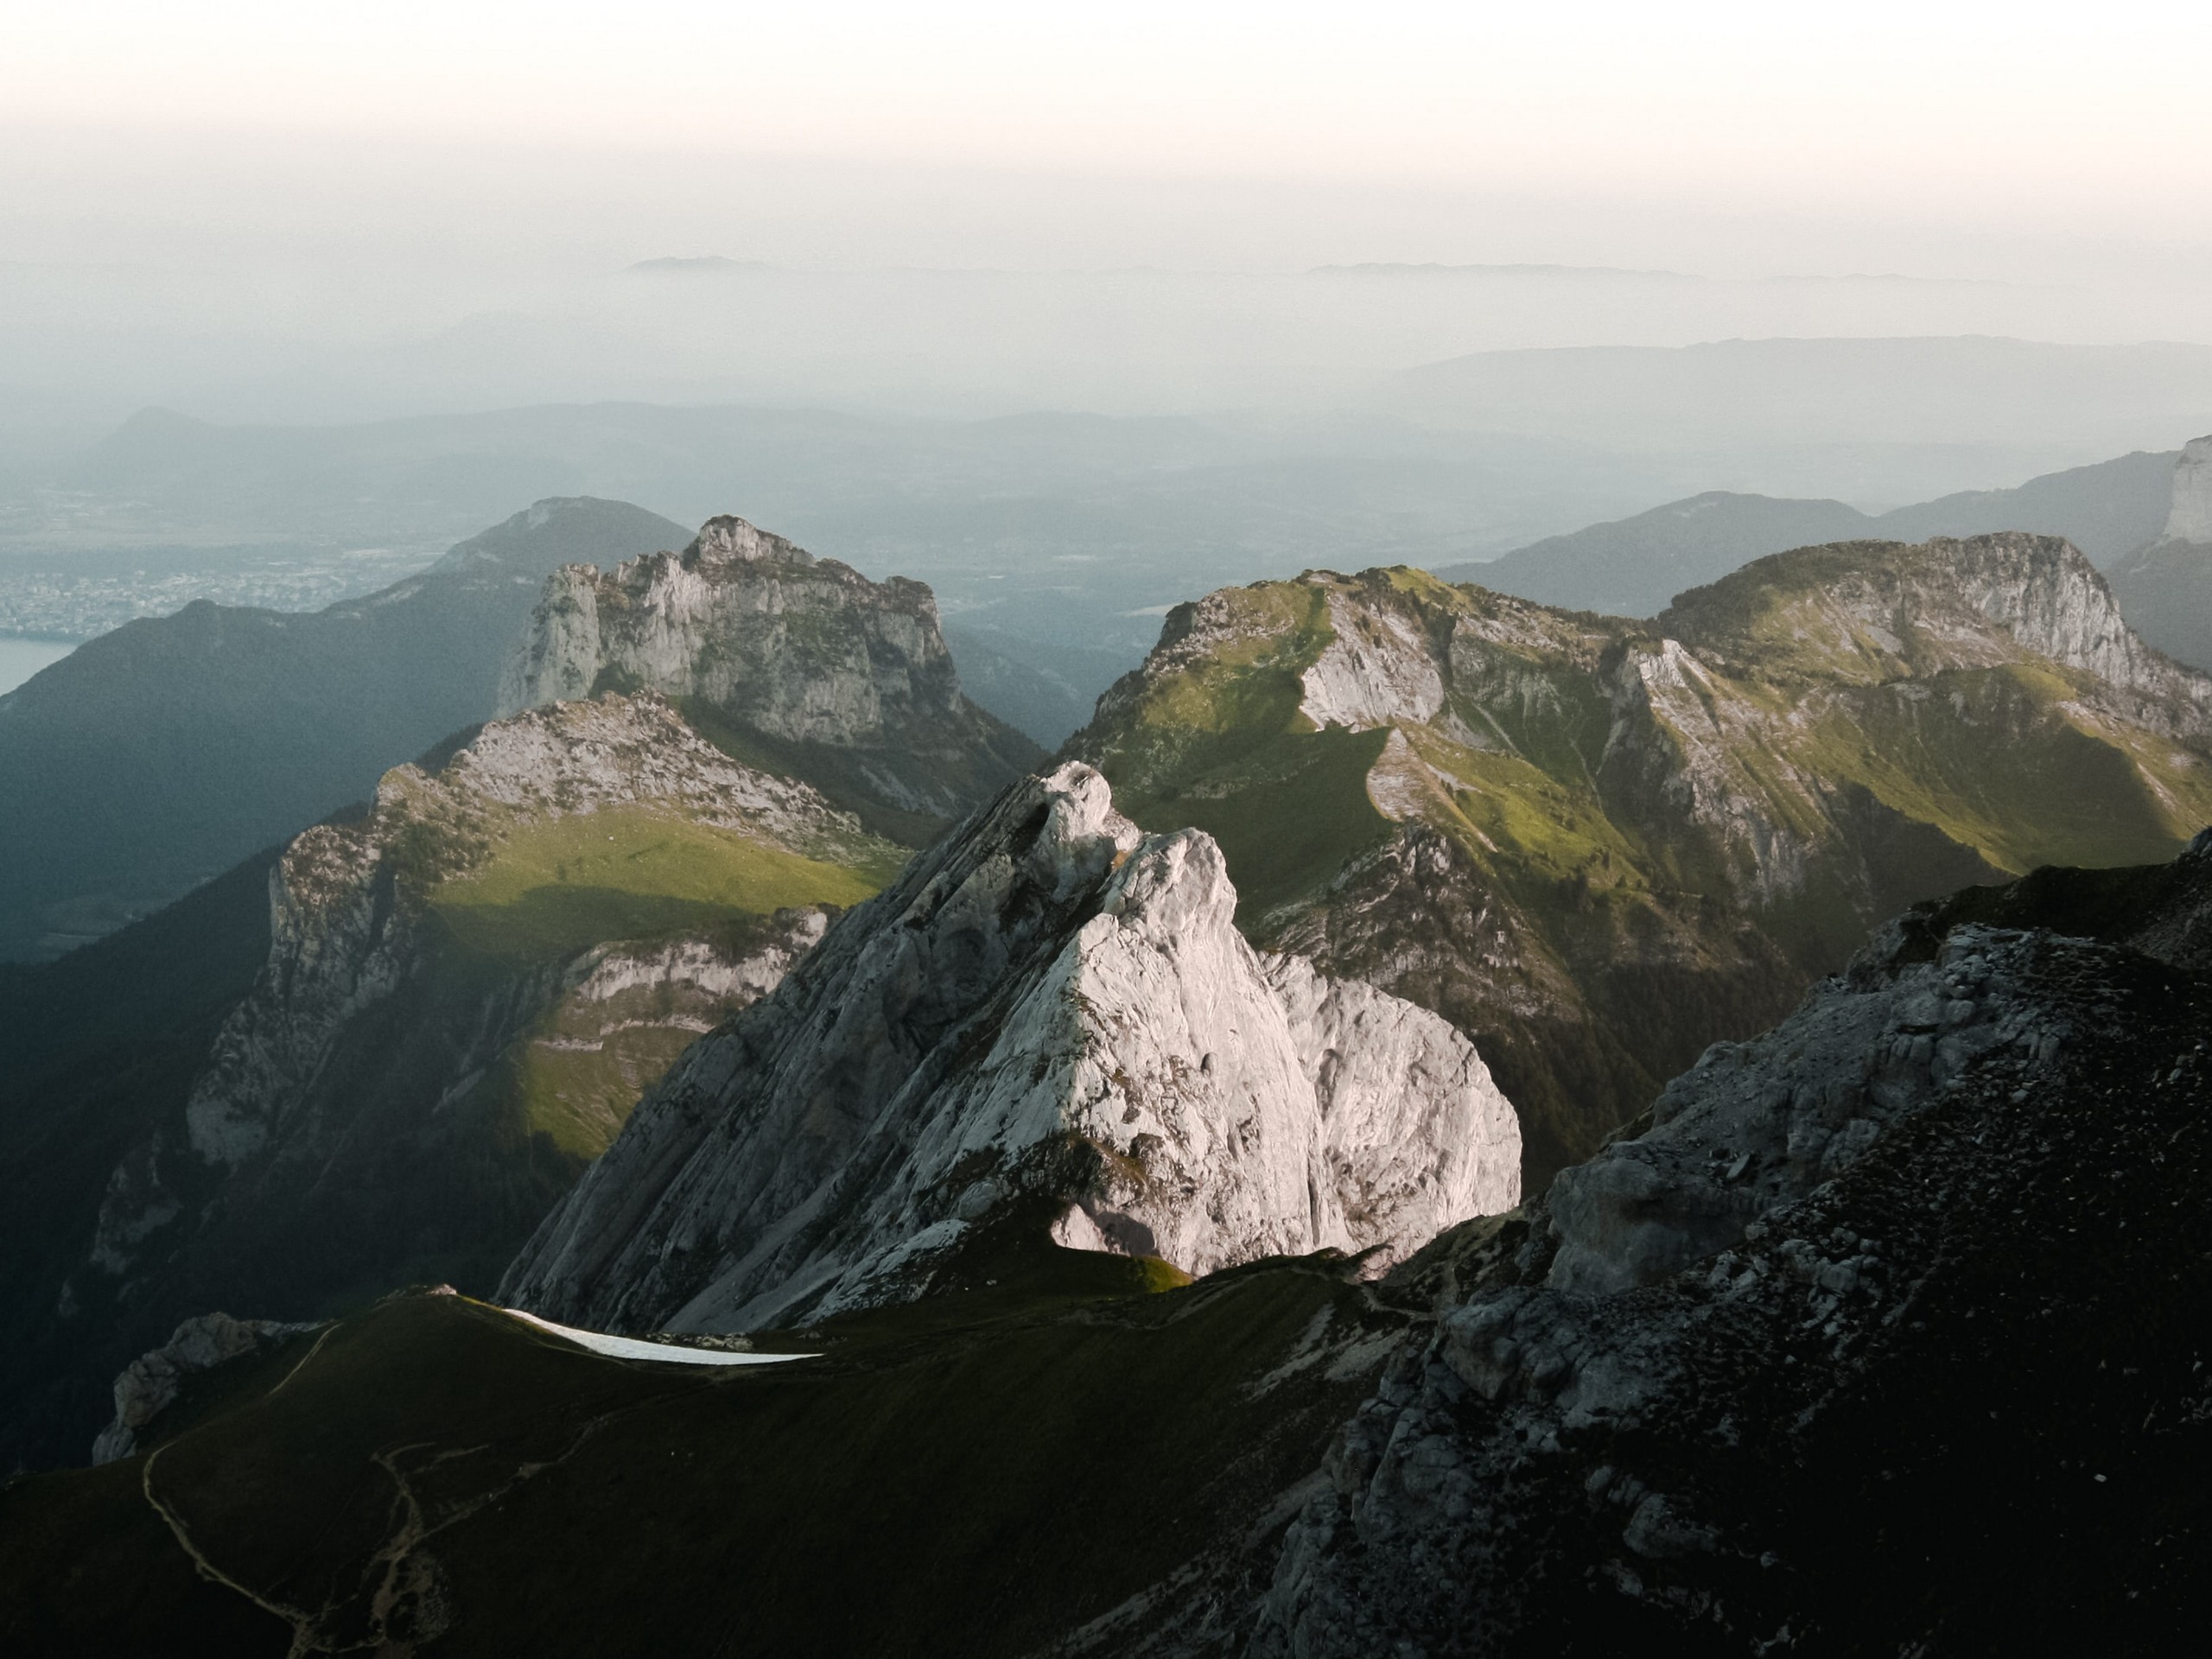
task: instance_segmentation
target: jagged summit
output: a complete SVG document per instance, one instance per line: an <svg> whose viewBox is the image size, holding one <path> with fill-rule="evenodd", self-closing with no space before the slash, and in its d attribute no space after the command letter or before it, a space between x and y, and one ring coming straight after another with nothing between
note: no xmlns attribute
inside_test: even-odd
<svg viewBox="0 0 2212 1659"><path fill-rule="evenodd" d="M1333 1248L1394 1260L1451 1220L1510 1207L1518 1193L1518 1127L1472 1046L1435 1016L1360 983L1325 979L1300 959L1257 955L1231 926L1236 898L1217 847L1201 833L1147 836L1114 810L1104 779L1073 763L1012 787L878 898L845 918L773 996L690 1052L513 1265L501 1297L550 1317L603 1328L744 1329L914 1296L1024 1241L1160 1256L1193 1274L1268 1255Z"/></svg>
<svg viewBox="0 0 2212 1659"><path fill-rule="evenodd" d="M964 698L928 587L899 576L879 584L836 560L820 559L737 518L711 519L681 553L657 552L607 569L576 563L553 573L503 676L499 705L504 713L607 690L651 689L678 699L709 728L724 728L747 759L810 779L890 832L918 842L986 798L1039 757L1036 747Z"/></svg>

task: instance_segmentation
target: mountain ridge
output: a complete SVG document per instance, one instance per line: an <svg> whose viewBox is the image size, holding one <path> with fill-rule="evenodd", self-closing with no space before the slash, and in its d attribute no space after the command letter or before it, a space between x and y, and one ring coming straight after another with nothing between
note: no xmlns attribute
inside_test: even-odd
<svg viewBox="0 0 2212 1659"><path fill-rule="evenodd" d="M1227 589L1172 613L1147 667L1121 681L1064 753L1100 766L1135 821L1154 830L1195 824L1220 841L1245 902L1238 924L1263 947L1293 950L1435 1009L1472 1036L1522 1117L1531 1191L1637 1110L1709 1042L1770 1025L1900 905L2046 862L2123 863L2171 855L2212 811L2202 724L2209 682L2137 643L2099 575L2063 541L2012 534L1907 549L1862 543L1777 556L1698 595L1674 620L1705 631L1696 645L1656 624L1555 610L1403 569ZM1823 587L1842 583L1850 601L1823 610Z"/></svg>

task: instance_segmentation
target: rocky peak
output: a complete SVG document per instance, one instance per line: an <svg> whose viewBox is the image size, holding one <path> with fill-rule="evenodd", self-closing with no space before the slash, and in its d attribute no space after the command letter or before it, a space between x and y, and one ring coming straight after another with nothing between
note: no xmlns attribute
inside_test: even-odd
<svg viewBox="0 0 2212 1659"><path fill-rule="evenodd" d="M761 530L735 515L721 515L708 521L679 556L686 569L720 563L750 562L779 562L804 567L816 563L813 556L781 537Z"/></svg>
<svg viewBox="0 0 2212 1659"><path fill-rule="evenodd" d="M927 586L897 577L879 584L836 560L818 559L734 516L711 519L683 551L628 559L610 570L575 563L554 572L502 677L499 707L506 713L610 690L646 689L704 705L740 738L766 741L780 769L797 771L860 801L944 820L968 809L1036 757L1033 747L965 699Z"/></svg>
<svg viewBox="0 0 2212 1659"><path fill-rule="evenodd" d="M844 918L772 996L690 1052L514 1264L501 1294L550 1317L602 1326L726 1331L912 1296L957 1275L969 1254L1026 1240L1162 1256L1189 1273L1325 1248L1401 1255L1448 1218L1503 1208L1518 1192L1518 1127L1472 1046L1435 1016L1360 983L1327 979L1299 958L1261 957L1233 929L1236 895L1217 844L1195 831L1147 837L1115 810L1103 777L1073 762L1013 787L880 895Z"/></svg>
<svg viewBox="0 0 2212 1659"><path fill-rule="evenodd" d="M2212 545L2212 435L2191 440L2185 447L2176 466L2170 514L2162 537L2163 541Z"/></svg>

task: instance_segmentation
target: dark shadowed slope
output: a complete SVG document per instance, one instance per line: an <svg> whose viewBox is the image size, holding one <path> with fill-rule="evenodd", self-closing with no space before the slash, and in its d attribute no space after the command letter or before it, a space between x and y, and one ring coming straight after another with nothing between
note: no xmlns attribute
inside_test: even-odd
<svg viewBox="0 0 2212 1659"><path fill-rule="evenodd" d="M371 790L382 772L493 713L500 666L550 569L575 559L616 560L688 540L682 527L628 504L584 498L545 501L455 547L431 569L370 596L303 615L193 604L173 617L135 622L91 642L0 701L0 958L50 955L114 927Z"/></svg>

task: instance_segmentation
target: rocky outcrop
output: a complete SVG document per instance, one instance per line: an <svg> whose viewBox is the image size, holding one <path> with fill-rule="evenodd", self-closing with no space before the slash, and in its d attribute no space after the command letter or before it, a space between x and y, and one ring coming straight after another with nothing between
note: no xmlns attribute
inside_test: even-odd
<svg viewBox="0 0 2212 1659"><path fill-rule="evenodd" d="M2170 508L2161 534L2118 563L2113 569L2113 589L2133 624L2153 646L2196 668L2212 669L2212 435L2191 440L2174 467Z"/></svg>
<svg viewBox="0 0 2212 1659"><path fill-rule="evenodd" d="M1923 544L1849 543L1775 556L1684 595L1654 624L1558 611L1399 569L1225 590L1172 614L1147 665L1116 685L1069 751L1100 766L1140 823L1204 827L1222 843L1245 900L1239 923L1262 947L1291 950L1440 1012L1474 1038L1523 1120L1531 1185L1586 1155L1711 1042L1770 1026L1901 905L2050 862L2121 863L2170 856L2212 811L2212 681L2165 659L2128 629L2104 580L2076 550L2056 538L2008 533Z"/></svg>
<svg viewBox="0 0 2212 1659"><path fill-rule="evenodd" d="M435 775L410 766L387 772L368 818L359 823L317 825L292 842L270 877L272 954L255 991L231 1018L186 1108L192 1150L208 1163L235 1166L265 1149L328 1065L334 1046L352 1020L423 969L433 940L428 896L492 861L502 839L530 824L643 804L684 820L736 831L772 848L833 860L865 848L858 825L805 786L738 765L695 734L662 698L649 696L552 705L485 728ZM455 1075L481 1071L582 965L542 963L543 985L491 1001Z"/></svg>
<svg viewBox="0 0 2212 1659"><path fill-rule="evenodd" d="M778 899L864 898L899 856L806 786L744 766L699 737L661 697L644 695L556 704L487 726L435 767L394 768L364 817L319 825L294 839L270 871L269 956L250 991L222 1023L178 1110L130 1147L112 1170L85 1258L62 1294L72 1318L114 1317L133 1329L216 1300L285 1314L307 1313L346 1288L435 1274L489 1290L501 1265L684 1046L768 992L821 937L830 908ZM748 887L776 896L747 910Z"/></svg>
<svg viewBox="0 0 2212 1659"><path fill-rule="evenodd" d="M229 1362L272 1348L289 1338L316 1328L311 1324L289 1324L262 1319L239 1319L219 1312L194 1317L179 1325L168 1342L135 1359L116 1379L113 1390L117 1414L92 1444L92 1462L97 1466L131 1455L137 1448L140 1432L177 1400L188 1378Z"/></svg>
<svg viewBox="0 0 2212 1659"><path fill-rule="evenodd" d="M1257 955L1231 925L1236 899L1218 848L1200 833L1147 836L1114 810L1103 778L1075 764L1013 788L873 901L845 918L770 998L689 1052L515 1262L500 1296L555 1319L598 1328L723 1332L914 1296L1016 1236L1161 1257L1195 1274L1268 1255L1335 1249L1392 1261L1452 1220L1509 1206L1518 1192L1518 1128L1472 1046L1435 1016L1358 982L1328 980L1300 960Z"/></svg>
<svg viewBox="0 0 2212 1659"><path fill-rule="evenodd" d="M2193 439L2184 448L2175 470L2171 505L2162 538L2166 541L2212 546L2212 435Z"/></svg>
<svg viewBox="0 0 2212 1659"><path fill-rule="evenodd" d="M2092 1628L2122 1651L2157 1651L2202 1533L2202 1504L2178 1496L2204 1458L2208 1393L2190 1309L2212 1284L2197 1236L2212 1153L2203 941L2212 931L2212 835L2165 871L2057 872L1908 916L1771 1033L1716 1050L1662 1094L1648 1128L1566 1174L1522 1217L1446 1239L1401 1274L1406 1287L1453 1282L1432 1336L1408 1344L1328 1459L1326 1489L1291 1527L1249 1652L1311 1658L1402 1651L1491 1654L1620 1643L1716 1653L2020 1650ZM2074 936L2033 924L2089 925L2103 938Z"/></svg>
<svg viewBox="0 0 2212 1659"><path fill-rule="evenodd" d="M934 598L927 586L899 576L877 584L838 561L821 559L735 517L711 519L683 551L628 559L610 570L571 564L550 577L526 635L508 663L500 688L502 713L611 690L650 690L703 703L741 731L813 757L819 771L824 752L846 756L850 764L823 780L902 812L954 817L1005 784L1037 755L1033 745L965 699L939 628Z"/></svg>

